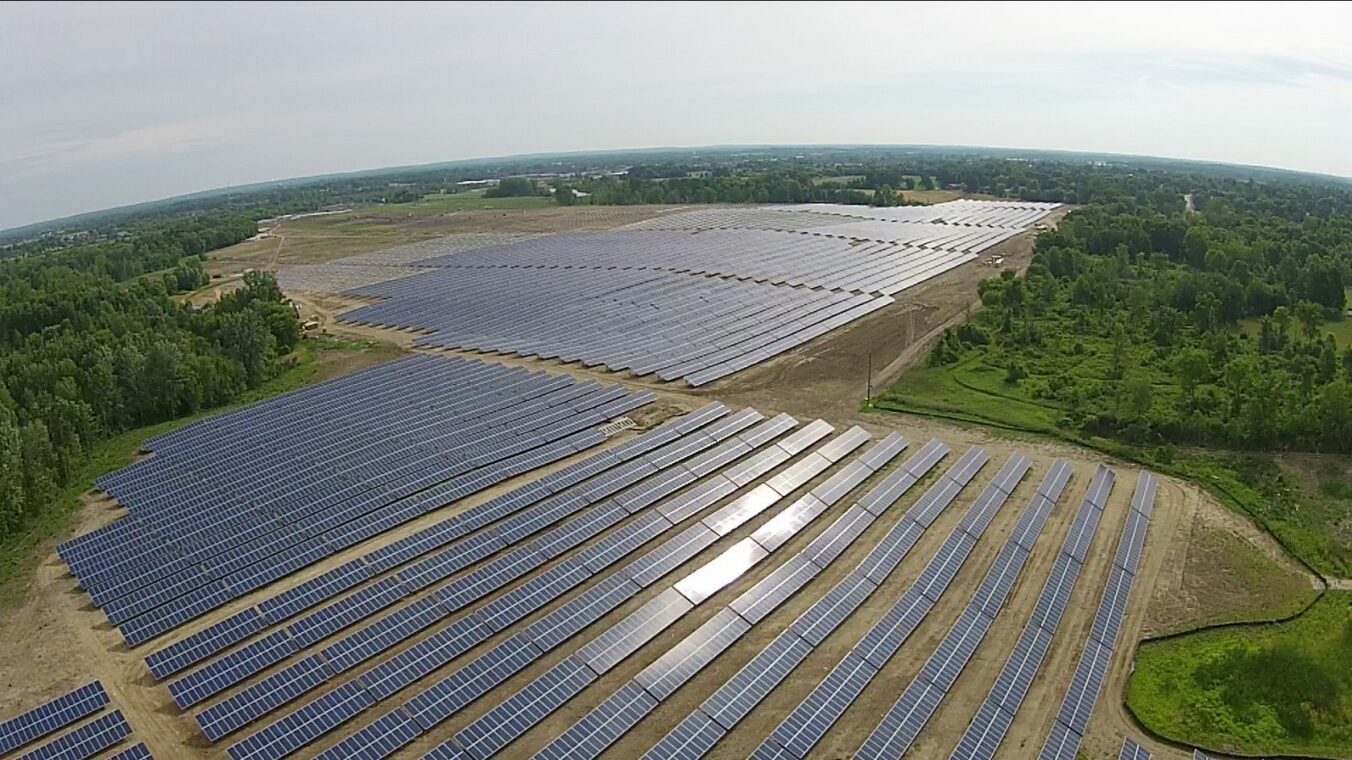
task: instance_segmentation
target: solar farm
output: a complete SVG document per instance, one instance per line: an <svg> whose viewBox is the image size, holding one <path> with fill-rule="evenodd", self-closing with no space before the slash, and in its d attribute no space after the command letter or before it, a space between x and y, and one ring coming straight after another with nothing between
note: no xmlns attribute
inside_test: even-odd
<svg viewBox="0 0 1352 760"><path fill-rule="evenodd" d="M1135 758L1191 756L1138 735L1121 717L1120 691L1157 577L1177 539L1182 488L1150 473L1052 445L1024 444L893 418L719 400L719 380L831 336L1027 231L1054 209L1048 204L962 201L888 210L838 206L713 208L675 212L615 230L551 235L488 233L440 239L282 273L288 290L339 293L362 304L340 315L343 324L418 332L412 355L186 425L144 442L145 458L96 481L118 516L61 543L45 571L70 607L85 677L0 715L0 756L30 758L363 758L687 760L698 758Z"/></svg>

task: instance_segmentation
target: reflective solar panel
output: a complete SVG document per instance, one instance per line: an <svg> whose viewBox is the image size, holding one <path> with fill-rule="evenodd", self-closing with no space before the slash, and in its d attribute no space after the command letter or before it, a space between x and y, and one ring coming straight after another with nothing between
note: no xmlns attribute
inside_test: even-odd
<svg viewBox="0 0 1352 760"><path fill-rule="evenodd" d="M589 642L581 647L575 655L579 661L586 663L597 675L604 674L692 608L693 604L673 588L669 588L645 604Z"/></svg>
<svg viewBox="0 0 1352 760"><path fill-rule="evenodd" d="M872 514L856 505L851 507L811 541L801 553L819 566L825 567L839 557L872 523L874 519Z"/></svg>
<svg viewBox="0 0 1352 760"><path fill-rule="evenodd" d="M752 533L751 538L768 551L774 551L828 508L829 504L808 493L777 514Z"/></svg>
<svg viewBox="0 0 1352 760"><path fill-rule="evenodd" d="M634 680L658 700L666 699L710 662L734 643L752 627L731 609L723 608L709 620L636 675Z"/></svg>
<svg viewBox="0 0 1352 760"><path fill-rule="evenodd" d="M620 570L643 587L651 585L678 568L717 540L719 535L701 523L691 526L684 531L628 565Z"/></svg>
<svg viewBox="0 0 1352 760"><path fill-rule="evenodd" d="M678 495L658 504L656 508L660 513L673 523L679 523L705 509L738 489L738 485L720 474L707 478L691 488Z"/></svg>
<svg viewBox="0 0 1352 760"><path fill-rule="evenodd" d="M737 581L752 567L768 556L768 552L751 538L745 538L729 547L717 556L702 565L674 583L673 587L694 604L699 604L728 585Z"/></svg>
<svg viewBox="0 0 1352 760"><path fill-rule="evenodd" d="M760 621L820 573L822 569L801 552L791 557L768 575L730 603L728 607L747 621L754 624Z"/></svg>

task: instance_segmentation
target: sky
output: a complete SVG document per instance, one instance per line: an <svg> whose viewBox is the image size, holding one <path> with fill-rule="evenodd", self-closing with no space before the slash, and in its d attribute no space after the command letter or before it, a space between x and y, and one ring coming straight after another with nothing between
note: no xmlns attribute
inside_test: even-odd
<svg viewBox="0 0 1352 760"><path fill-rule="evenodd" d="M939 144L1100 151L1245 163L1352 176L1352 4L1149 3L967 4L950 3L568 4L237 4L0 3L0 229L92 210L237 184L353 170L522 153L732 144Z"/></svg>

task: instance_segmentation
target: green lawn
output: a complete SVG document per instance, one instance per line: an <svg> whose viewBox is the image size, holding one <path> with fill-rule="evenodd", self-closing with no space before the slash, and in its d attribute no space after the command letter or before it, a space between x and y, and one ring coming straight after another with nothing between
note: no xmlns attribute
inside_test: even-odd
<svg viewBox="0 0 1352 760"><path fill-rule="evenodd" d="M1352 592L1329 592L1305 614L1291 622L1210 631L1142 645L1127 690L1127 706L1145 726L1168 739L1213 750L1251 754L1281 753L1352 758L1352 636Z"/></svg>
<svg viewBox="0 0 1352 760"><path fill-rule="evenodd" d="M349 341L316 336L302 342L293 356L294 360L282 374L247 394L230 407L214 409L191 416L132 430L96 444L78 475L61 492L56 502L22 533L0 544L0 606L12 603L22 591L22 584L17 581L40 560L38 549L45 541L68 533L80 503L80 497L91 488L96 477L130 464L144 440L170 431L202 418L328 379L341 371L342 363L360 355L370 359L391 358L400 352L390 344Z"/></svg>

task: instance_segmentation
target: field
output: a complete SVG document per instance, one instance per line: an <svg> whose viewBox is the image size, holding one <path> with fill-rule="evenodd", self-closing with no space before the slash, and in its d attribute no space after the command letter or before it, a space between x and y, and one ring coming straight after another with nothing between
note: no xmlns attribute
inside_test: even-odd
<svg viewBox="0 0 1352 760"><path fill-rule="evenodd" d="M655 402L632 414L639 428L620 431L599 446L510 479L396 526L220 607L142 646L129 648L56 556L51 536L68 532L56 523L28 543L42 546L30 581L15 584L0 637L15 644L0 653L5 689L0 716L10 716L97 676L132 727L157 757L227 757L226 748L322 695L362 687L393 662L432 662L400 688L319 735L297 756L345 756L378 719L484 655L512 645L568 602L631 573L622 567L739 504L760 504L568 637L486 687L480 696L410 740L396 755L416 758L451 737L474 737L485 716L543 675L585 655L586 643L641 609L695 569L765 534L777 513L829 482L840 482L857 456L895 432L911 441L905 452L840 493L759 561L725 576L726 582L523 730L498 756L528 757L552 743L619 690L642 684L655 663L771 575L778 577L873 488L892 476L929 440L943 442L951 452L814 574L666 697L645 708L640 729L624 731L598 757L631 759L649 751L854 570L974 445L990 459L932 521L878 589L807 654L797 669L712 747L709 758L744 758L757 749L905 594L955 531L974 530L970 550L945 589L812 751L811 757L847 757L857 751L971 604L1058 458L1074 470L990 628L906 756L949 758L1026 627L1100 464L1117 474L1060 627L996 758L1035 757L1055 722L1114 564L1118 540L1129 523L1139 467L1124 450L1117 459L1064 437L1056 427L1062 411L1008 391L997 373L975 366L915 370L933 339L976 308L976 282L998 271L985 262L999 256L1007 267L1026 267L1033 237L1026 233L903 293L897 304L700 390L570 364L449 349L428 353L554 373L655 393ZM475 573L516 549L514 544L401 599L242 677L185 710L175 703L166 685L257 640L272 627L160 681L147 672L145 656L359 559L371 567L372 553L557 474L600 451L616 451L712 401L759 410L764 419L792 414L801 430L818 418L834 428L779 464L678 519L579 581L443 660L433 654L454 626L474 626L542 573L555 573L698 488L688 482L521 574L495 582L463 608L437 615L219 742L204 739L193 714L230 702L314 654L328 659L336 642L383 616L424 605L435 589L464 587ZM1313 601L1319 583L1242 510L1262 508L1267 480L1248 484L1212 462L1181 457L1163 472L1134 584L1080 757L1113 759L1126 735L1168 760L1189 754L1142 732L1128 708L1165 736L1198 706L1190 692L1160 696L1164 680L1198 676L1203 640L1190 636L1137 647L1140 641L1213 624L1288 617ZM458 232L574 232L613 228L668 212L652 208L466 208L483 200L432 196L412 204L282 222L265 238L213 256L213 271L308 266ZM315 291L298 299L332 337L316 339L273 393L336 377L402 353L416 334L337 321L354 300ZM1335 679L1347 663L1332 632L1347 595L1328 594L1288 629L1240 629L1205 652L1250 649L1255 679L1273 671L1267 651L1279 636L1301 641L1300 663L1320 663ZM1316 460L1298 459L1281 465L1335 519L1347 485ZM1031 467L983 531L963 525L1013 455L1028 456ZM81 535L126 513L106 495L90 493L72 514ZM812 460L809 478L768 503L749 498L796 462ZM857 426L871 439L825 465L806 454ZM1285 527L1273 515L1258 515L1285 542L1313 546L1327 522ZM705 480L771 450L784 436L748 447L701 474ZM125 464L138 439L163 432L168 426L111 442L101 470ZM405 573L416 557L335 593L319 607ZM1347 756L1342 729L1320 725L1310 740L1332 756ZM1225 503L1181 477L1226 472ZM1257 708L1241 700L1227 708L1249 721ZM1207 684L1216 693L1246 694L1243 684ZM384 339L383 348L344 342ZM584 510L606 510L602 498ZM874 402L860 410L870 387Z"/></svg>

